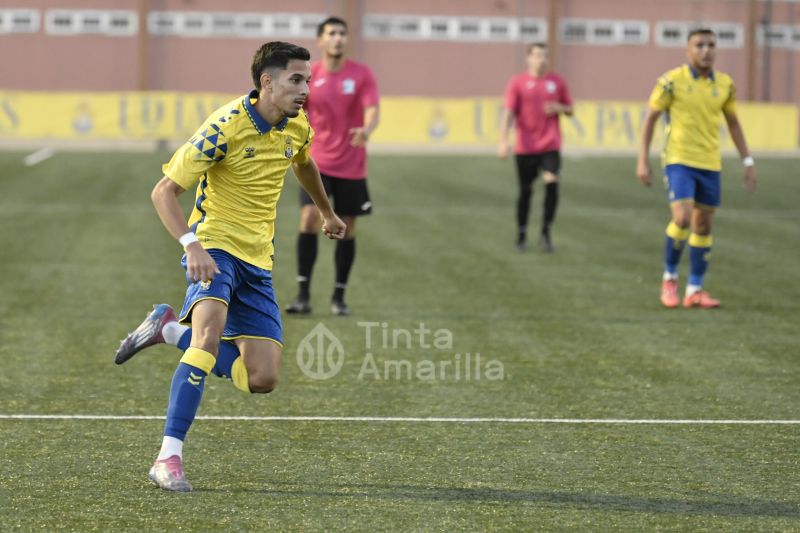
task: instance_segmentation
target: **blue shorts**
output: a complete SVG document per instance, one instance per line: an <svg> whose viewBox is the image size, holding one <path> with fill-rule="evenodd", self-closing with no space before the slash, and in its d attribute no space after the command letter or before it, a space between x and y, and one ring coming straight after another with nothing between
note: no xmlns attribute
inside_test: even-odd
<svg viewBox="0 0 800 533"><path fill-rule="evenodd" d="M209 249L208 252L215 261L220 272L209 282L194 282L187 277L188 286L184 303L178 319L183 323L190 323L193 306L198 302L205 299L213 299L225 302L228 306L227 318L222 338L228 340L244 337L270 339L282 345L282 326L279 309L273 289L271 272L247 263L220 249ZM181 259L181 264L186 270L186 255Z"/></svg>
<svg viewBox="0 0 800 533"><path fill-rule="evenodd" d="M721 201L720 172L716 171L701 169L679 164L671 164L666 166L664 170L666 175L670 202L693 200L698 204L714 207L718 207Z"/></svg>

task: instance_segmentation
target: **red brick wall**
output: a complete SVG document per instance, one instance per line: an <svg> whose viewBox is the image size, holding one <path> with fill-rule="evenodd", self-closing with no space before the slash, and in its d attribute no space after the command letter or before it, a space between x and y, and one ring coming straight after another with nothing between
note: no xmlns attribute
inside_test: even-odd
<svg viewBox="0 0 800 533"><path fill-rule="evenodd" d="M651 25L650 44L623 46L558 45L554 52L556 67L568 81L576 99L644 99L658 74L686 60L683 49L656 46L654 39L655 24L658 20L735 22L747 26L748 2L736 0L564 0L560 1L506 0L402 0L307 0L291 3L268 0L228 0L221 10L218 0L31 0L23 2L0 0L0 9L26 7L43 11L54 8L201 11L284 12L301 9L308 13L328 13L348 16L352 23L353 57L367 62L375 70L383 95L453 96L488 96L501 94L507 78L523 68L525 43L413 41L366 39L359 36L358 9L363 14L435 14L456 16L535 17L548 20L551 5L558 7L557 17L645 20ZM44 90L133 90L137 89L242 92L250 87L249 70L251 55L263 40L250 38L218 38L156 37L143 32L127 37L46 35L43 24L38 34L0 34L0 88ZM769 88L771 101L800 103L800 50L774 50L770 54ZM746 47L732 50L719 50L717 66L735 77L742 98L748 91ZM774 1L771 15L774 23L800 25L800 3ZM764 97L765 85L761 79L765 70L763 52L759 50L755 96ZM316 54L315 38L294 40ZM758 2L759 17L764 15L766 3ZM140 21L140 28L146 28L146 21Z"/></svg>

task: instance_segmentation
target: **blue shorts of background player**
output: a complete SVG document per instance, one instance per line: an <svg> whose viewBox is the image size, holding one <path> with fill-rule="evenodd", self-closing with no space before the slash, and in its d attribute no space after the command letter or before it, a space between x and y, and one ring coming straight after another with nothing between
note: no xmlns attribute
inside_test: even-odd
<svg viewBox="0 0 800 533"><path fill-rule="evenodd" d="M721 200L720 172L716 171L701 169L680 164L671 164L666 166L664 170L666 175L670 202L693 200L698 204L714 208L719 207Z"/></svg>
<svg viewBox="0 0 800 533"><path fill-rule="evenodd" d="M179 315L179 322L190 324L193 306L202 299L213 299L225 302L228 306L227 317L222 339L231 340L244 337L269 339L283 347L282 328L279 309L273 289L271 272L247 263L220 249L209 249L208 252L215 261L220 272L211 281L195 282L187 278L188 286L183 307ZM186 255L181 260L182 267L186 268Z"/></svg>

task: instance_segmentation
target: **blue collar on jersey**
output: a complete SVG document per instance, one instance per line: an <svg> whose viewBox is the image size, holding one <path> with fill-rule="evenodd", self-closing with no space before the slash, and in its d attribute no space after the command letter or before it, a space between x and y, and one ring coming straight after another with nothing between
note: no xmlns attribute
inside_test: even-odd
<svg viewBox="0 0 800 533"><path fill-rule="evenodd" d="M259 92L253 89L243 100L245 110L259 135L263 135L271 130L273 126L260 115L253 104L251 103L251 99L259 99ZM279 123L274 126L278 131L283 131L288 122L288 117L284 117Z"/></svg>
<svg viewBox="0 0 800 533"><path fill-rule="evenodd" d="M687 65L692 75L693 79L697 79L699 77L699 73L693 69L691 65ZM714 69L711 69L708 76L710 80L715 81L714 73Z"/></svg>

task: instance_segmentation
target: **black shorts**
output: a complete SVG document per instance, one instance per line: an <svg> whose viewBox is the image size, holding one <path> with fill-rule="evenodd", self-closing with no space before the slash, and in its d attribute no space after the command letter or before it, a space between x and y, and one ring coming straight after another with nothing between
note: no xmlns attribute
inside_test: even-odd
<svg viewBox="0 0 800 533"><path fill-rule="evenodd" d="M559 174L561 163L560 153L557 151L551 151L538 154L519 154L515 155L518 174L520 183L531 184L538 176L540 170L547 171L557 175Z"/></svg>
<svg viewBox="0 0 800 533"><path fill-rule="evenodd" d="M321 174L322 182L327 195L333 199L335 213L339 216L359 216L371 214L372 206L367 187L366 179L346 179L333 177ZM313 205L313 200L301 186L300 191L300 206Z"/></svg>

